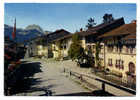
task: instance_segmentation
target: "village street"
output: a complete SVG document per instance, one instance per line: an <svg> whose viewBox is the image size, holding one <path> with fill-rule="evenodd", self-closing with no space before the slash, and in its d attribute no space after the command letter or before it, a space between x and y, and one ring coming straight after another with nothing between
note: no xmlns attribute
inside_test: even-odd
<svg viewBox="0 0 140 100"><path fill-rule="evenodd" d="M101 82L95 80L95 78L97 78L103 80L105 80L91 73L90 68L81 68L76 65L76 62L70 61L72 60L57 61L53 59L44 59L32 58L28 58L26 59L22 59L21 61L22 63L18 71L16 72L18 79L21 79L17 83L16 87L14 87L12 91L15 91L11 94L18 96L111 96L115 95L118 96L122 96L127 95L125 96L129 96L133 95L129 93L115 88L111 86L107 85L106 86L106 90L108 91L102 91L102 86ZM71 77L69 71L74 72L81 74L85 76L84 79L91 84L89 86L83 82L82 82L78 79L72 76ZM68 73L66 72L67 70L68 72ZM65 73L64 71L65 68Z"/></svg>
<svg viewBox="0 0 140 100"><path fill-rule="evenodd" d="M37 96L54 95L67 95L74 94L76 93L78 95L77 93L83 93L84 96L87 93L89 95L88 91L89 92L90 92L89 90L81 86L79 85L81 84L76 83L67 77L66 76L62 71L61 64L60 62L48 61L41 60L35 59L25 59L22 61L29 61L25 63L29 64L27 63L31 64L36 63L34 64L40 63L40 70L41 71L33 71L35 72L33 76L27 78L26 82L31 87L26 88L26 86L20 86L23 87L22 92L17 93L14 95L25 96ZM32 65L28 65L28 67L32 67L34 68ZM28 83L27 81L29 81L32 83ZM31 71L29 70L24 70L27 71ZM35 68L35 69L39 69L37 68ZM39 67L39 66L35 66L38 67ZM20 91L21 91L21 90L17 90Z"/></svg>

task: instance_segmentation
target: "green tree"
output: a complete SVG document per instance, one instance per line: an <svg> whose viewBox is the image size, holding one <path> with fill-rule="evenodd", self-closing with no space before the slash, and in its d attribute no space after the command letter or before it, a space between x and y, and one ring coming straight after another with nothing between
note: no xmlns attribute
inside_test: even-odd
<svg viewBox="0 0 140 100"><path fill-rule="evenodd" d="M106 14L108 13L104 14L103 19L103 23L108 23L114 20L113 16L111 15L113 14Z"/></svg>
<svg viewBox="0 0 140 100"><path fill-rule="evenodd" d="M100 42L96 42L95 50L96 49L95 55L95 59L97 67L100 67L101 66L101 62L99 56L100 50L101 50L100 46Z"/></svg>
<svg viewBox="0 0 140 100"><path fill-rule="evenodd" d="M79 35L76 33L72 36L72 43L69 50L68 49L68 54L71 59L73 60L78 59L82 56L84 55L84 50L82 46L81 47L81 43Z"/></svg>
<svg viewBox="0 0 140 100"><path fill-rule="evenodd" d="M87 58L86 59L88 60L88 64L89 63L91 67L95 67L95 60L93 54L93 47L91 46L87 46L86 49L87 54Z"/></svg>
<svg viewBox="0 0 140 100"><path fill-rule="evenodd" d="M90 18L89 17L88 22L86 26L89 30L91 28L94 27L94 25L96 25L94 18Z"/></svg>

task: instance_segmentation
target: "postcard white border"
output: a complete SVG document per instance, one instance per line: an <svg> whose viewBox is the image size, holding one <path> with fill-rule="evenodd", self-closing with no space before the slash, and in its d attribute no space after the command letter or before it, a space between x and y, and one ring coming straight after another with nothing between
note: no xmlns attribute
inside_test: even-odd
<svg viewBox="0 0 140 100"><path fill-rule="evenodd" d="M32 100L36 99L40 100L44 99L55 100L53 99L63 100L67 99L68 100L86 100L118 100L138 100L140 96L140 91L139 93L140 87L140 55L140 0L0 0L0 81L1 79L0 86L0 99L3 100L8 100L6 99L15 100ZM137 57L136 61L137 65L136 64L137 80L137 95L133 97L46 97L48 96L40 97L33 97L35 96L28 97L18 96L20 97L14 96L7 96L9 97L4 96L3 92L3 67L4 63L3 59L4 49L3 51L4 43L4 34L3 36L4 30L4 3L136 3L137 5Z"/></svg>

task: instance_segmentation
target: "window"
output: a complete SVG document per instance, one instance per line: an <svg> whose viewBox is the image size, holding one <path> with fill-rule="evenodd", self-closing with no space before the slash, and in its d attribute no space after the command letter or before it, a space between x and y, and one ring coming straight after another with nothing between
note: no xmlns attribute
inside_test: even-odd
<svg viewBox="0 0 140 100"><path fill-rule="evenodd" d="M119 48L119 53L123 52L122 51L122 48Z"/></svg>
<svg viewBox="0 0 140 100"><path fill-rule="evenodd" d="M108 52L113 52L113 47L111 46L107 48L108 50Z"/></svg>
<svg viewBox="0 0 140 100"><path fill-rule="evenodd" d="M117 59L116 61L116 64L115 65L117 69Z"/></svg>
<svg viewBox="0 0 140 100"><path fill-rule="evenodd" d="M108 66L110 66L110 59L108 59Z"/></svg>
<svg viewBox="0 0 140 100"><path fill-rule="evenodd" d="M66 49L66 44L64 44L64 49Z"/></svg>
<svg viewBox="0 0 140 100"><path fill-rule="evenodd" d="M117 48L116 46L115 51L117 53L121 51L118 46Z"/></svg>
<svg viewBox="0 0 140 100"><path fill-rule="evenodd" d="M113 66L112 61L112 59L108 59L108 66Z"/></svg>
<svg viewBox="0 0 140 100"><path fill-rule="evenodd" d="M104 49L104 45L100 45L100 48L103 49Z"/></svg>
<svg viewBox="0 0 140 100"><path fill-rule="evenodd" d="M126 53L128 53L128 49L129 50L127 46L126 48Z"/></svg>
<svg viewBox="0 0 140 100"><path fill-rule="evenodd" d="M120 59L118 60L116 60L116 66L115 64L116 68L120 69L124 69L124 64L123 66L124 62L124 61Z"/></svg>
<svg viewBox="0 0 140 100"><path fill-rule="evenodd" d="M129 64L129 72L134 73L135 73L135 64L131 62Z"/></svg>
<svg viewBox="0 0 140 100"><path fill-rule="evenodd" d="M125 61L121 60L120 69L124 69L124 62Z"/></svg>
<svg viewBox="0 0 140 100"><path fill-rule="evenodd" d="M133 51L133 48L131 46L130 48L130 52L132 55Z"/></svg>
<svg viewBox="0 0 140 100"><path fill-rule="evenodd" d="M112 59L110 59L110 63L112 67Z"/></svg>
<svg viewBox="0 0 140 100"><path fill-rule="evenodd" d="M115 47L115 52L118 52L117 47Z"/></svg>
<svg viewBox="0 0 140 100"><path fill-rule="evenodd" d="M116 68L118 68L119 64L117 59L116 62Z"/></svg>

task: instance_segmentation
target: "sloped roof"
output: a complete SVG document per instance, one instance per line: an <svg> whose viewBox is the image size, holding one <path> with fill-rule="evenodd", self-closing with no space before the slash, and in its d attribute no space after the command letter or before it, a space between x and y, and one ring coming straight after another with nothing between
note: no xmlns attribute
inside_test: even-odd
<svg viewBox="0 0 140 100"><path fill-rule="evenodd" d="M124 24L124 19L123 18L124 17L120 18L110 22L111 23L103 23L96 26L90 29L89 31L97 31L104 28L114 24L121 23L123 22Z"/></svg>
<svg viewBox="0 0 140 100"><path fill-rule="evenodd" d="M136 34L131 34L129 35L128 35L121 39L123 39L123 40L136 39Z"/></svg>
<svg viewBox="0 0 140 100"><path fill-rule="evenodd" d="M120 26L124 24L124 20L123 17L118 19L117 19L109 23L103 23L96 26L85 31L78 32L76 33L82 36L85 36L93 34L104 33L109 31Z"/></svg>
<svg viewBox="0 0 140 100"><path fill-rule="evenodd" d="M68 35L68 36L72 34L71 33L63 29L59 29L61 30L56 30L56 31L52 33L47 35L47 40L48 42L52 42L61 38L63 38Z"/></svg>
<svg viewBox="0 0 140 100"><path fill-rule="evenodd" d="M91 31L82 31L80 32L76 32L76 34L79 34L81 36L86 36L97 33L98 32L93 31L95 32Z"/></svg>
<svg viewBox="0 0 140 100"><path fill-rule="evenodd" d="M53 40L55 41L58 41L63 39L67 39L72 37L72 34L67 34L69 35L66 35L57 39Z"/></svg>
<svg viewBox="0 0 140 100"><path fill-rule="evenodd" d="M132 23L128 24L125 24L115 29L100 36L98 37L101 38L110 37L114 36L127 35L132 34L136 34L136 23Z"/></svg>
<svg viewBox="0 0 140 100"><path fill-rule="evenodd" d="M42 38L43 38L46 44L47 44L60 39L63 38L65 38L71 35L71 33L63 29L59 29L61 30L56 30L56 31L42 36L34 38L34 39L31 40L33 41L37 41Z"/></svg>

